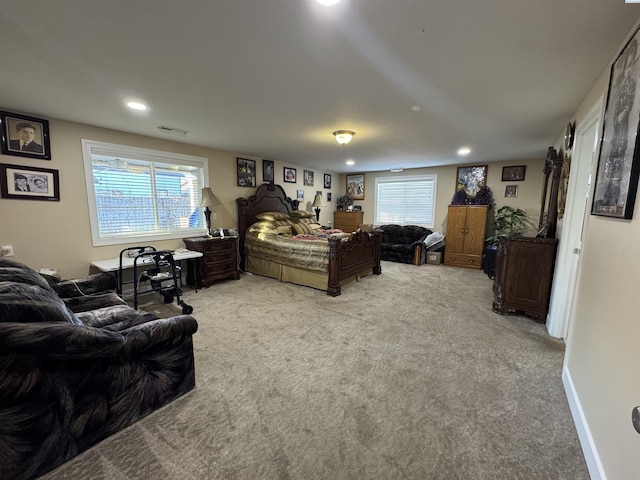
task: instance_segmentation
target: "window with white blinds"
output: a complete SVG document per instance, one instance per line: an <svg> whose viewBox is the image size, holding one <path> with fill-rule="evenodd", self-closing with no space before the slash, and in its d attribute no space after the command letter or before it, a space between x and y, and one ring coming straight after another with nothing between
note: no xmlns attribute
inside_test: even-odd
<svg viewBox="0 0 640 480"><path fill-rule="evenodd" d="M206 233L204 217L198 205L207 174L207 159L132 147L82 140L84 163L93 242L94 246L130 243L145 243L149 241L199 235Z"/></svg>
<svg viewBox="0 0 640 480"><path fill-rule="evenodd" d="M437 175L413 175L415 176L392 177L376 177L375 224L380 225L389 224L412 225L418 225L430 228L434 227L436 184L437 186Z"/></svg>

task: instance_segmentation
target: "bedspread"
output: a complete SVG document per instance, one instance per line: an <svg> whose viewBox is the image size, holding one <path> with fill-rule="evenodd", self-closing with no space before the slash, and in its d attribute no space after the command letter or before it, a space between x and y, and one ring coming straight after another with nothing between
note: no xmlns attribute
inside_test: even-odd
<svg viewBox="0 0 640 480"><path fill-rule="evenodd" d="M327 239L309 240L296 240L290 235L252 231L250 228L245 237L245 254L251 255L278 263L315 271L327 272L329 260L329 247ZM344 239L348 238L349 234L342 234Z"/></svg>

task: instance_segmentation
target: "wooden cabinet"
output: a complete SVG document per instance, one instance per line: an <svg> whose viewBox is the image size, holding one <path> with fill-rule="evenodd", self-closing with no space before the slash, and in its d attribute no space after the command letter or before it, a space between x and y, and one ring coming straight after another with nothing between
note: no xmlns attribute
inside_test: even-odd
<svg viewBox="0 0 640 480"><path fill-rule="evenodd" d="M485 239L488 206L484 205L472 206L458 206L450 205L448 209L448 218L447 222L444 265L481 269Z"/></svg>
<svg viewBox="0 0 640 480"><path fill-rule="evenodd" d="M534 318L539 322L545 322L549 304L558 240L554 238L537 238L531 237L509 238L505 237L500 239L496 261L496 274L493 287L494 296L493 311L503 314L520 311Z"/></svg>
<svg viewBox="0 0 640 480"><path fill-rule="evenodd" d="M207 237L196 237L194 238L187 238L183 240L187 249L203 253L203 257L193 260L188 263L188 268L186 280L186 284L195 286L196 288L207 287L217 280L227 278L240 279L240 272L238 268L238 241L237 237L226 237L222 238L218 237L211 238Z"/></svg>
<svg viewBox="0 0 640 480"><path fill-rule="evenodd" d="M357 230L359 225L364 223L363 219L364 217L364 212L360 211L334 211L334 228L342 230L345 232L353 232Z"/></svg>

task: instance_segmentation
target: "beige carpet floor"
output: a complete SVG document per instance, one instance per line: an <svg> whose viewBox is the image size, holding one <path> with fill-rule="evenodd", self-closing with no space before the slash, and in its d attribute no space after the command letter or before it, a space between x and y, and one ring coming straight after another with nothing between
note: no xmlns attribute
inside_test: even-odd
<svg viewBox="0 0 640 480"><path fill-rule="evenodd" d="M561 382L564 343L547 335L545 327L524 316L501 316L491 312L492 282L480 271L433 265L417 266L383 262L383 275L367 277L344 288L342 296L333 299L320 291L244 274L239 281L223 281L206 290L185 292L185 300L192 305L200 328L195 335L196 389L187 395L106 440L42 478L50 480L253 479L532 479L577 480L589 478ZM147 305L145 309L164 315L180 313L175 305Z"/></svg>

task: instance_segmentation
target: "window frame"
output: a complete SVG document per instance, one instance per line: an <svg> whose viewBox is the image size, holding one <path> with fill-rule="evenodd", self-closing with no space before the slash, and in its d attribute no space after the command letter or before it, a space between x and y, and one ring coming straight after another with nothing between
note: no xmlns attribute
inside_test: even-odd
<svg viewBox="0 0 640 480"><path fill-rule="evenodd" d="M187 237L204 235L207 233L203 215L200 211L202 227L193 228L165 233L138 234L125 236L101 236L98 220L98 213L96 196L94 184L93 161L92 156L97 149L102 154L110 154L153 162L168 164L185 165L203 169L203 182L202 187L208 186L208 162L207 158L130 146L109 143L85 139L81 139L83 158L92 241L94 246L104 246L126 244L145 244L152 241L180 239ZM199 204L201 193L201 189L197 193Z"/></svg>
<svg viewBox="0 0 640 480"><path fill-rule="evenodd" d="M426 228L433 229L435 226L437 191L437 174L419 174L417 175L394 176L376 177L375 182L374 223L377 225L387 224L385 222L381 222L379 218L379 185L386 183L401 183L423 181L432 181L433 185L432 193L433 197L431 213L431 224L410 222L412 223L407 223L393 222L402 225L418 225Z"/></svg>

